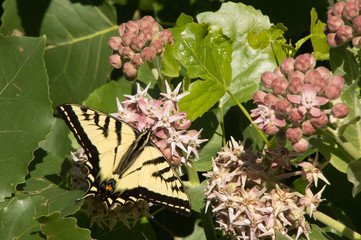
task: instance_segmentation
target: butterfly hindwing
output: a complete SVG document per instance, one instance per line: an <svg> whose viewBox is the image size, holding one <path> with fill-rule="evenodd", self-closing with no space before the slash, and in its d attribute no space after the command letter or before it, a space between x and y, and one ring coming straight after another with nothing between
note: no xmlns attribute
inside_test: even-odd
<svg viewBox="0 0 361 240"><path fill-rule="evenodd" d="M88 195L96 195L101 193L108 205L116 202L123 204L130 200L134 202L140 199L144 199L151 202L165 206L175 211L185 215L190 215L190 206L189 197L180 179L175 171L159 149L150 140L150 130L141 133L130 125L112 116L91 108L75 104L58 105L57 110L66 123L85 152L88 158L86 164L89 170L88 178L91 184ZM111 192L106 191L110 185Z"/></svg>

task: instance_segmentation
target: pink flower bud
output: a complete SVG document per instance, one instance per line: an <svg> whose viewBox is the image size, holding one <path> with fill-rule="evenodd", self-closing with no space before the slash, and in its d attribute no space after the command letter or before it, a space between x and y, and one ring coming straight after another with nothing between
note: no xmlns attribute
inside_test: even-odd
<svg viewBox="0 0 361 240"><path fill-rule="evenodd" d="M336 75L332 77L329 80L329 85L334 85L340 88L341 90L344 86L344 82L345 82L344 78L340 75Z"/></svg>
<svg viewBox="0 0 361 240"><path fill-rule="evenodd" d="M303 120L304 116L302 116L299 112L297 108L292 108L289 112L289 119L292 123L297 124L301 122Z"/></svg>
<svg viewBox="0 0 361 240"><path fill-rule="evenodd" d="M358 4L357 4L353 2L346 2L344 8L342 12L342 16L347 19L352 20L356 17L357 17L359 13L359 9Z"/></svg>
<svg viewBox="0 0 361 240"><path fill-rule="evenodd" d="M328 29L332 32L336 32L342 25L344 25L343 21L338 17L334 16L329 16L331 17L328 17L327 21L327 25Z"/></svg>
<svg viewBox="0 0 361 240"><path fill-rule="evenodd" d="M140 37L145 41L151 41L153 37L153 34L150 27L146 27L142 29L141 30L139 34L139 38Z"/></svg>
<svg viewBox="0 0 361 240"><path fill-rule="evenodd" d="M154 50L152 48L148 47L147 47L143 49L141 53L141 58L142 56L143 61L147 61L150 62L154 60L152 59L154 59L156 55Z"/></svg>
<svg viewBox="0 0 361 240"><path fill-rule="evenodd" d="M320 128L324 127L328 123L328 119L326 114L323 112L322 112L320 117L314 118L311 119L311 121L312 125L316 128Z"/></svg>
<svg viewBox="0 0 361 240"><path fill-rule="evenodd" d="M293 143L294 143L301 139L302 135L302 130L298 127L291 127L286 130L286 138Z"/></svg>
<svg viewBox="0 0 361 240"><path fill-rule="evenodd" d="M108 40L108 44L114 51L118 51L118 50L121 45L121 38L119 37L112 37Z"/></svg>
<svg viewBox="0 0 361 240"><path fill-rule="evenodd" d="M333 100L337 99L341 94L341 88L337 87L339 86L333 85L329 85L326 90L325 95L328 99Z"/></svg>
<svg viewBox="0 0 361 240"><path fill-rule="evenodd" d="M150 16L145 16L141 19L140 19L138 23L139 25L140 30L141 30L147 27L151 28L153 23L154 22L155 22L154 18Z"/></svg>
<svg viewBox="0 0 361 240"><path fill-rule="evenodd" d="M304 152L308 149L308 145L309 145L306 139L302 138L300 140L292 145L294 150L297 152Z"/></svg>
<svg viewBox="0 0 361 240"><path fill-rule="evenodd" d="M310 120L308 120L302 123L302 130L303 134L309 135L313 134L316 130L313 126Z"/></svg>
<svg viewBox="0 0 361 240"><path fill-rule="evenodd" d="M131 40L131 42L129 46L134 50L139 52L145 45L144 40L138 36L134 36Z"/></svg>
<svg viewBox="0 0 361 240"><path fill-rule="evenodd" d="M335 48L341 45L343 43L337 38L336 33L329 33L328 35L327 33L327 37L326 40L328 44L331 48Z"/></svg>
<svg viewBox="0 0 361 240"><path fill-rule="evenodd" d="M127 32L135 34L138 34L139 30L139 27L137 23L133 21L128 21L126 24Z"/></svg>
<svg viewBox="0 0 361 240"><path fill-rule="evenodd" d="M129 62L126 62L123 67L123 71L127 80L135 80L135 79L137 75L137 69L134 65Z"/></svg>
<svg viewBox="0 0 361 240"><path fill-rule="evenodd" d="M280 69L283 74L283 75L287 76L294 71L294 62L295 60L293 58L289 57L283 60L281 64Z"/></svg>
<svg viewBox="0 0 361 240"><path fill-rule="evenodd" d="M278 130L279 130L277 126L272 124L268 124L266 128L262 130L266 133L265 134L269 135L272 135L278 132Z"/></svg>
<svg viewBox="0 0 361 240"><path fill-rule="evenodd" d="M131 62L135 67L139 68L144 63L140 53L136 53L131 60Z"/></svg>
<svg viewBox="0 0 361 240"><path fill-rule="evenodd" d="M288 114L291 108L292 108L292 104L286 99L282 99L278 101L276 105L276 109L278 113L284 115Z"/></svg>
<svg viewBox="0 0 361 240"><path fill-rule="evenodd" d="M128 33L128 32L123 35L122 42L124 46L129 46L131 42L131 40L135 35L132 33Z"/></svg>
<svg viewBox="0 0 361 240"><path fill-rule="evenodd" d="M293 78L299 78L302 82L302 83L304 82L304 78L305 76L302 72L298 71L295 71L291 73L288 77L289 82L292 81Z"/></svg>
<svg viewBox="0 0 361 240"><path fill-rule="evenodd" d="M356 32L356 33L360 33L361 31L361 16L357 16L353 21L353 27Z"/></svg>
<svg viewBox="0 0 361 240"><path fill-rule="evenodd" d="M264 104L269 107L275 107L277 103L280 99L276 96L270 93L267 93L265 97L264 98Z"/></svg>
<svg viewBox="0 0 361 240"><path fill-rule="evenodd" d="M344 43L345 42L346 42L352 38L352 31L353 31L351 27L346 25L341 26L338 30L337 29L336 35L339 40Z"/></svg>
<svg viewBox="0 0 361 240"><path fill-rule="evenodd" d="M173 126L178 130L184 130L189 128L191 124L191 120L189 119L179 119L181 120L177 120L175 121ZM198 131L197 132L198 134Z"/></svg>
<svg viewBox="0 0 361 240"><path fill-rule="evenodd" d="M159 31L159 27L157 22L153 22L153 24L151 26L151 30L153 34L157 34Z"/></svg>
<svg viewBox="0 0 361 240"><path fill-rule="evenodd" d="M287 90L288 84L287 80L284 78L277 78L275 79L274 79L271 86L274 93L278 95L282 95L286 94Z"/></svg>
<svg viewBox="0 0 361 240"><path fill-rule="evenodd" d="M332 13L334 16L341 17L345 4L344 2L339 2L335 3L332 9Z"/></svg>
<svg viewBox="0 0 361 240"><path fill-rule="evenodd" d="M297 94L301 93L303 89L303 85L304 85L302 81L297 77L293 77L288 86L288 90L293 94Z"/></svg>
<svg viewBox="0 0 361 240"><path fill-rule="evenodd" d="M309 61L310 67L310 69L313 69L316 65L316 61L315 57L308 53L304 54Z"/></svg>
<svg viewBox="0 0 361 240"><path fill-rule="evenodd" d="M312 69L310 70L305 73L305 77L304 82L307 83L314 83L312 82L316 81L321 78L321 74L316 69Z"/></svg>
<svg viewBox="0 0 361 240"><path fill-rule="evenodd" d="M164 49L164 45L162 41L160 40L153 40L150 45L151 48L158 54L162 53Z"/></svg>
<svg viewBox="0 0 361 240"><path fill-rule="evenodd" d="M166 29L162 30L159 34L159 38L164 44L168 43L172 43L172 34L170 30Z"/></svg>
<svg viewBox="0 0 361 240"><path fill-rule="evenodd" d="M334 105L332 109L332 113L334 117L339 118L343 118L347 116L349 111L349 109L347 105L343 103L338 103Z"/></svg>
<svg viewBox="0 0 361 240"><path fill-rule="evenodd" d="M319 67L315 69L320 73L321 78L328 79L330 76L330 71L326 68L322 66Z"/></svg>
<svg viewBox="0 0 361 240"><path fill-rule="evenodd" d="M125 34L126 30L126 23L122 23L119 27L118 30L119 34L121 37Z"/></svg>
<svg viewBox="0 0 361 240"><path fill-rule="evenodd" d="M268 72L264 72L261 77L261 81L263 86L267 88L271 88L272 81L276 78L276 75L274 73L270 72L266 71Z"/></svg>
<svg viewBox="0 0 361 240"><path fill-rule="evenodd" d="M312 68L311 67L309 59L309 57L305 55L307 54L304 54L297 56L295 60L295 69L300 71L304 73L308 70Z"/></svg>
<svg viewBox="0 0 361 240"><path fill-rule="evenodd" d="M357 36L353 38L352 41L352 45L355 47L361 48L360 39L361 41L361 36Z"/></svg>
<svg viewBox="0 0 361 240"><path fill-rule="evenodd" d="M263 91L256 91L253 96L253 99L254 103L258 105L259 104L264 104L264 99L267 94Z"/></svg>
<svg viewBox="0 0 361 240"><path fill-rule="evenodd" d="M135 53L134 52L129 46L127 46L123 48L122 53L122 57L125 59L132 59Z"/></svg>
<svg viewBox="0 0 361 240"><path fill-rule="evenodd" d="M109 63L112 67L116 68L120 68L122 65L122 63L120 55L116 54L112 55L109 58Z"/></svg>
<svg viewBox="0 0 361 240"><path fill-rule="evenodd" d="M325 81L324 77L319 79L313 82L313 85L312 83L313 88L317 91L317 94L321 95L326 89L328 84L326 79Z"/></svg>

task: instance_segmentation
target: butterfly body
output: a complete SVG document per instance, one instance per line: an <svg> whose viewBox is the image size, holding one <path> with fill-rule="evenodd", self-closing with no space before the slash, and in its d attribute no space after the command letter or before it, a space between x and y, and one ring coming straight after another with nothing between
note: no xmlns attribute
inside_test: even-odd
<svg viewBox="0 0 361 240"><path fill-rule="evenodd" d="M124 204L129 201L136 202L141 199L157 204L162 205L184 215L190 215L190 204L189 197L179 177L159 148L150 140L152 132L150 129L140 132L130 125L112 116L97 110L76 104L65 104L57 107L57 110L68 126L83 149L88 158L85 164L89 171L87 178L90 184L86 197L91 195L101 197L109 206L115 203Z"/></svg>

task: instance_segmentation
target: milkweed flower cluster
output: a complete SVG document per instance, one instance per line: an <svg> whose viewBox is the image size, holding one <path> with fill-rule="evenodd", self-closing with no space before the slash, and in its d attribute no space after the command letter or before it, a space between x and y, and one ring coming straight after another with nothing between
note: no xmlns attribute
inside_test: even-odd
<svg viewBox="0 0 361 240"><path fill-rule="evenodd" d="M121 104L117 98L118 112L112 115L128 123L141 131L147 128L151 128L153 132L152 140L159 148L170 162L175 166L179 167L184 164L191 166L189 160L191 158L199 159L198 152L201 144L208 139L200 139L200 135L201 131L191 130L187 131L191 124L190 120L186 118L186 112L180 112L178 106L178 101L189 93L179 94L181 83L172 91L167 82L165 82L168 93L160 93L164 97L157 100L147 97L147 93L150 83L143 91L137 83L137 93L134 95L125 95L126 98Z"/></svg>
<svg viewBox="0 0 361 240"><path fill-rule="evenodd" d="M353 47L361 48L361 19L360 10L361 2L358 0L348 0L345 2L339 2L335 3L333 7L328 11L327 25L325 27L324 32L327 36L327 43L333 48L338 47L352 40Z"/></svg>
<svg viewBox="0 0 361 240"><path fill-rule="evenodd" d="M219 228L234 238L239 239L275 239L275 233L279 232L290 239L294 239L288 234L291 230L296 229L296 240L302 233L309 239L308 235L310 228L309 224L305 219L306 208L310 209L310 215L315 217L316 208L322 200L321 197L324 187L314 196L310 188L312 183L319 178L325 181L325 179L316 165L305 163L303 162L302 179L310 181L305 190L306 194L303 195L273 180L271 174L275 172L270 170L266 156L261 158L250 150L246 150L241 143L231 138L227 145L221 149L216 158L212 159L213 170L204 175L207 177L206 198L206 209L212 206L212 210Z"/></svg>
<svg viewBox="0 0 361 240"><path fill-rule="evenodd" d="M169 83L165 82L167 93L161 93L162 97L156 100L147 95L150 83L143 91L137 82L137 93L134 95L125 95L126 98L121 102L117 99L118 112L111 115L131 125L140 131L151 128L153 132L151 139L163 153L170 163L181 170L181 166L185 164L190 166L190 159L199 159L198 153L200 148L200 144L208 140L200 138L201 131L191 130L186 130L191 126L191 121L186 118L186 113L179 111L178 104L179 100L188 94L187 92L179 94L181 84L180 82L172 92ZM135 223L139 216L143 215L151 217L148 211L150 205L145 201L129 202L121 206L117 204L113 205L109 209L104 206L103 200L92 197L87 197L84 205L83 210L91 219L92 223L109 226L111 229L119 220L129 226L128 221ZM73 176L73 187L80 188L86 185L87 170L84 165L87 159L83 149L71 154L75 163L69 171Z"/></svg>
<svg viewBox="0 0 361 240"><path fill-rule="evenodd" d="M277 133L280 129L285 130L287 139L292 142L294 151L303 152L308 149L308 142L303 135L312 135L319 128L325 127L331 119L340 118L347 116L349 110L346 104L330 102L340 97L345 82L343 77L339 75L331 76L329 70L324 67L315 68L316 62L315 58L309 54L303 54L294 59L290 57L283 60L281 66L276 68L273 72L264 72L261 77L262 84L268 91L258 91L253 95L253 100L257 105L256 109L251 110L251 116L254 120L253 123L258 124L258 128L270 135Z"/></svg>
<svg viewBox="0 0 361 240"><path fill-rule="evenodd" d="M129 21L120 25L118 31L120 36L114 36L109 39L108 44L113 50L113 54L109 58L109 64L115 68L121 68L123 65L123 71L127 80L135 80L138 72L138 68L146 62L152 62L157 55L162 56L164 49L166 43L172 44L174 41L171 32L167 29L159 31L158 23L150 16L146 16L137 21Z"/></svg>

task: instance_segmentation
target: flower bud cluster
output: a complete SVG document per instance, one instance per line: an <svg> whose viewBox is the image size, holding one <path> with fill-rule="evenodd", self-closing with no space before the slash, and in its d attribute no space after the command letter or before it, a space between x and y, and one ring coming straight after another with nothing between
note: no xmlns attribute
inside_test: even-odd
<svg viewBox="0 0 361 240"><path fill-rule="evenodd" d="M356 47L361 48L361 17L360 12L361 0L346 0L346 2L338 2L328 11L328 15L327 24L325 27L324 31L327 36L327 43L333 48L340 46L347 42L352 41L353 46Z"/></svg>
<svg viewBox="0 0 361 240"><path fill-rule="evenodd" d="M212 159L213 169L206 174L207 179L206 196L206 209L212 205L212 211L220 229L224 231L235 239L275 239L275 232L280 232L288 238L292 239L288 234L290 230L297 229L297 234L296 239L303 233L308 237L310 227L304 216L306 208L311 208L311 215L314 215L317 207L321 201L321 194L324 188L314 196L310 189L312 177L308 178L309 182L305 190L306 194L303 195L290 189L284 185L281 187L276 181L272 183L272 176L262 177L275 172L267 170L270 166L266 158L260 158L250 150L245 150L242 144L231 138L227 145L221 149L215 159ZM303 166L309 170L305 170L305 179L316 172L316 168L308 165Z"/></svg>
<svg viewBox="0 0 361 240"><path fill-rule="evenodd" d="M272 72L264 72L261 77L262 84L269 91L257 91L253 97L253 101L259 106L255 109L251 110L251 117L255 120L252 122L258 124L258 128L270 135L274 134L281 129L285 130L287 139L292 142L294 150L298 152L304 152L308 147L308 143L303 135L312 135L318 128L322 128L326 126L330 118L344 118L348 113L349 109L344 103L337 103L330 109L326 109L327 103L340 97L344 83L344 79L341 75L330 76L330 71L324 67L315 68L316 62L315 58L309 54L303 54L294 59L289 57L283 60L281 66L277 68Z"/></svg>
<svg viewBox="0 0 361 240"><path fill-rule="evenodd" d="M161 31L159 31L158 23L150 16L146 16L137 21L130 21L119 26L119 36L109 38L108 44L113 50L113 54L109 58L109 64L116 68L121 68L123 65L123 71L127 80L135 80L138 72L138 68L146 62L152 62L157 55L162 56L164 49L166 43L173 44L174 40L170 31L166 29Z"/></svg>

